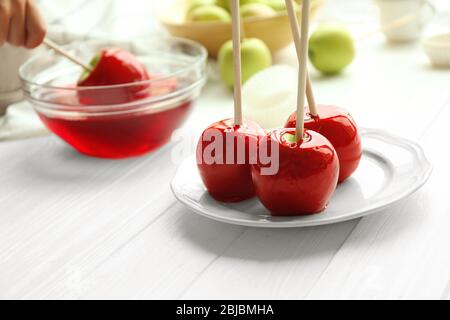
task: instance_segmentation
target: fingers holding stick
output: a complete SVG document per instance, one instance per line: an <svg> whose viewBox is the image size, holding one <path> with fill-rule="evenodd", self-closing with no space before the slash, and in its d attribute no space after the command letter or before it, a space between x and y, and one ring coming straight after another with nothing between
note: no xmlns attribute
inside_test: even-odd
<svg viewBox="0 0 450 320"><path fill-rule="evenodd" d="M40 45L43 41L45 37L46 33L46 25L43 18L38 9L34 1L28 1L26 8L26 30L25 47L30 48L34 48Z"/></svg>

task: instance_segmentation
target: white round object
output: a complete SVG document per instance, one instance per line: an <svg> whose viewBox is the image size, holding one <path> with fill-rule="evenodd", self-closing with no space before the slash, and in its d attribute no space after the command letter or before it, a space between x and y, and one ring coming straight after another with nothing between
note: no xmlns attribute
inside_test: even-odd
<svg viewBox="0 0 450 320"><path fill-rule="evenodd" d="M450 32L445 34L441 34L432 36L427 38L423 41L423 45L424 49L431 61L434 66L439 67L450 67Z"/></svg>
<svg viewBox="0 0 450 320"><path fill-rule="evenodd" d="M256 74L245 83L242 90L243 102L243 112L244 118L257 122L264 128L268 129L272 128L283 127L291 113L295 111L296 107L297 95L298 72L295 68L285 65L277 65L266 69Z"/></svg>
<svg viewBox="0 0 450 320"><path fill-rule="evenodd" d="M308 216L272 217L257 199L250 200L234 204L228 204L217 202L210 197L200 177L193 157L186 160L179 168L171 184L172 191L179 201L194 212L211 219L227 223L254 227L281 228L304 227L331 224L358 218L383 210L412 194L425 184L431 173L432 169L421 147L416 143L387 133L379 130L367 129L362 129L361 133L363 141L363 156L359 167L352 177L339 185L327 209L322 213Z"/></svg>

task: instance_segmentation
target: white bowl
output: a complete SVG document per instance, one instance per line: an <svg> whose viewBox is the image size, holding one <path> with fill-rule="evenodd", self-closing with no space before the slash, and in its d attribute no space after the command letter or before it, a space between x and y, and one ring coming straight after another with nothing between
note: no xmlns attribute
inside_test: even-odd
<svg viewBox="0 0 450 320"><path fill-rule="evenodd" d="M446 33L444 34L434 35L427 38L423 41L423 45L424 49L434 67L450 67L450 33Z"/></svg>

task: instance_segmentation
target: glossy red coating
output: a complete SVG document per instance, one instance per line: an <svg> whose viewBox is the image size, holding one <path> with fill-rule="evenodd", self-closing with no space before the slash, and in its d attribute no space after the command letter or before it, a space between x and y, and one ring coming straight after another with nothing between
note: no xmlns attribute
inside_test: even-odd
<svg viewBox="0 0 450 320"><path fill-rule="evenodd" d="M274 175L261 175L262 164L252 165L252 174L257 196L265 207L275 216L286 216L307 215L321 212L325 209L336 188L339 174L339 162L335 150L329 141L317 132L305 130L305 138L299 143L291 143L285 140L285 134L295 134L295 129L290 128L275 130L263 139L268 139L267 143L276 143L279 147L279 171Z"/></svg>
<svg viewBox="0 0 450 320"><path fill-rule="evenodd" d="M239 126L234 125L233 119L227 119L212 124L203 132L198 142L196 154L198 168L202 179L208 191L213 198L222 202L237 202L249 199L255 196L255 192L251 175L251 163L256 160L257 144L259 139L265 135L265 131L256 123L249 121L245 121L243 125ZM245 146L243 157L238 158L238 149L243 150L238 146ZM227 162L227 150L229 157ZM215 144L218 140L220 144Z"/></svg>
<svg viewBox="0 0 450 320"><path fill-rule="evenodd" d="M131 84L137 82L149 80L150 77L144 65L139 62L134 55L129 52L119 48L108 48L101 51L92 71L88 74L82 77L78 83L78 87L90 87L107 86L125 84ZM145 98L149 96L148 87L148 83L141 86L132 85L119 88L110 88L90 90L83 90L79 92L80 102L87 105L105 105L126 103Z"/></svg>
<svg viewBox="0 0 450 320"><path fill-rule="evenodd" d="M305 128L311 130L318 132L327 138L333 145L338 155L340 164L339 183L351 176L358 167L362 154L362 149L361 140L357 125L349 113L340 107L328 105L317 105L318 109L319 117L306 117L305 122ZM295 128L296 124L296 113L294 112L289 118L285 126L287 128Z"/></svg>

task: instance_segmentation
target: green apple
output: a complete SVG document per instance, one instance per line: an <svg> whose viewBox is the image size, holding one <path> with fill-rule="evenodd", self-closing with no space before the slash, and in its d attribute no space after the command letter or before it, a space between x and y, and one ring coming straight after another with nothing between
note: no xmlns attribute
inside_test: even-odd
<svg viewBox="0 0 450 320"><path fill-rule="evenodd" d="M93 71L94 70L99 62L100 62L101 57L101 53L98 53L92 58L89 64ZM81 75L78 81L79 82L81 82L87 79L89 76L91 72L92 71L84 70Z"/></svg>
<svg viewBox="0 0 450 320"><path fill-rule="evenodd" d="M269 0L240 0L240 5L241 7L245 5L252 4L260 4L267 5Z"/></svg>
<svg viewBox="0 0 450 320"><path fill-rule="evenodd" d="M269 0L240 0L239 4L240 4L241 7L248 4L253 3L266 4L267 6ZM230 4L230 0L216 0L216 4L221 7L229 11L231 10ZM281 0L283 1L285 0Z"/></svg>
<svg viewBox="0 0 450 320"><path fill-rule="evenodd" d="M229 22L231 21L231 17L228 11L218 6L214 5L204 5L206 6L201 6L194 9L187 13L187 21L198 22L210 22L214 21Z"/></svg>
<svg viewBox="0 0 450 320"><path fill-rule="evenodd" d="M230 0L216 0L216 5L217 5L229 11L230 9Z"/></svg>
<svg viewBox="0 0 450 320"><path fill-rule="evenodd" d="M267 5L268 5L274 9L276 11L285 11L286 9L285 1L283 0L267 0ZM299 4L296 2L294 2L294 8L297 10L301 9L300 8Z"/></svg>
<svg viewBox="0 0 450 320"><path fill-rule="evenodd" d="M325 74L335 74L341 71L352 62L355 56L355 48L353 38L349 32L344 26L333 24L326 24L318 27L309 39L309 58L313 65L320 71Z"/></svg>
<svg viewBox="0 0 450 320"><path fill-rule="evenodd" d="M241 5L240 12L241 16L245 18L250 17L263 17L272 16L276 14L276 11L269 6L264 4L258 3L250 3L242 6Z"/></svg>
<svg viewBox="0 0 450 320"><path fill-rule="evenodd" d="M216 5L217 3L217 1L215 0L192 0L189 5L187 12L189 12L199 7L203 6L212 5Z"/></svg>
<svg viewBox="0 0 450 320"><path fill-rule="evenodd" d="M247 38L242 40L241 47L242 75L243 83L260 71L272 65L272 59L270 51L266 44L262 40L255 38ZM218 61L220 73L225 83L231 88L234 86L233 51L233 46L231 40L223 44L219 51L218 57Z"/></svg>

